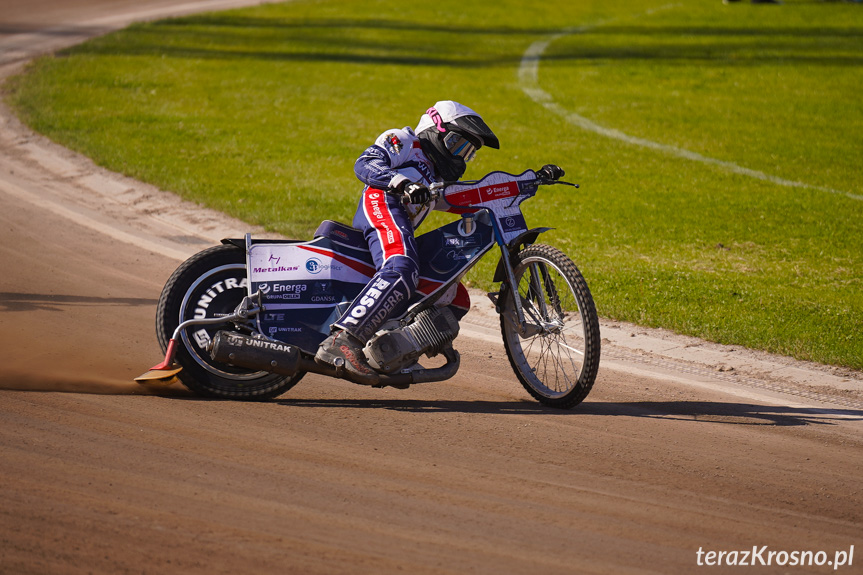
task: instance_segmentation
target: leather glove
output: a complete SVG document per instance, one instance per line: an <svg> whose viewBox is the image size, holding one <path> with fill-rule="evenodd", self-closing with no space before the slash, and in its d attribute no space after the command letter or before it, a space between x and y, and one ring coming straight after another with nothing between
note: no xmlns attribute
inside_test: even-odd
<svg viewBox="0 0 863 575"><path fill-rule="evenodd" d="M556 165L550 164L545 164L541 169L536 172L539 177L544 179L553 180L557 180L565 175L565 171L560 167Z"/></svg>
<svg viewBox="0 0 863 575"><path fill-rule="evenodd" d="M415 204L424 204L430 201L431 197L431 194L427 186L420 183L412 182L408 182L404 185L402 190L406 196L410 198L410 203Z"/></svg>

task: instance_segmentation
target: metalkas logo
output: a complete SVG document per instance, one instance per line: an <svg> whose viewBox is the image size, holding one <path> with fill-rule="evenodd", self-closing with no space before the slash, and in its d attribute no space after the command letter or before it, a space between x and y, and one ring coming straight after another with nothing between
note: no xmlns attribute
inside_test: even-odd
<svg viewBox="0 0 863 575"><path fill-rule="evenodd" d="M262 273L290 272L299 270L298 266L283 266L279 265L281 257L275 257L271 255L268 261L269 267L254 267L253 272L257 274ZM274 259L276 263L272 263Z"/></svg>

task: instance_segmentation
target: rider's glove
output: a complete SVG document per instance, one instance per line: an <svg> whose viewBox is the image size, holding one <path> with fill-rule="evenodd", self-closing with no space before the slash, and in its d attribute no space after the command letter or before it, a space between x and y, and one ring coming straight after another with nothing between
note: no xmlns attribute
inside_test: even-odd
<svg viewBox="0 0 863 575"><path fill-rule="evenodd" d="M402 190L406 196L410 198L410 203L415 204L425 204L431 200L431 194L428 187L420 183L412 182L408 182L403 186Z"/></svg>
<svg viewBox="0 0 863 575"><path fill-rule="evenodd" d="M557 180L565 175L564 171L560 166L549 164L545 164L541 169L536 172L539 177L544 179L553 180Z"/></svg>

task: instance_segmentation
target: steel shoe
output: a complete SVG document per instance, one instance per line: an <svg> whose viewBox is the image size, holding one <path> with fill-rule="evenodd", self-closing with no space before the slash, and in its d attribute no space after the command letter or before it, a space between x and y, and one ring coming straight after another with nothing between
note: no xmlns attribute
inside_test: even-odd
<svg viewBox="0 0 863 575"><path fill-rule="evenodd" d="M378 374L368 364L363 351L363 344L358 340L345 331L339 331L322 342L317 351L315 357L316 362L331 365L338 368L343 367L349 372L363 379L371 378L378 379Z"/></svg>

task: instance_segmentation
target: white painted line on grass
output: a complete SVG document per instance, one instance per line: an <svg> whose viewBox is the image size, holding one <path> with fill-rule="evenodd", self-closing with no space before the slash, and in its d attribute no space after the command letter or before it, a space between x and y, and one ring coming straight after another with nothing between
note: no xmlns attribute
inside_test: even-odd
<svg viewBox="0 0 863 575"><path fill-rule="evenodd" d="M863 200L862 195L786 179L759 171L743 167L733 163L708 157L679 147L663 144L642 138L632 136L618 130L602 126L578 114L567 110L553 100L551 95L539 87L538 72L540 60L550 44L566 36L583 33L610 23L607 21L587 26L567 28L531 44L523 55L518 72L518 80L521 88L532 100L576 127L632 145L642 147L689 160L716 166L729 172L750 177L783 186L811 189L845 196L855 200ZM672 8L679 5L668 5L647 12L648 15L661 10Z"/></svg>

